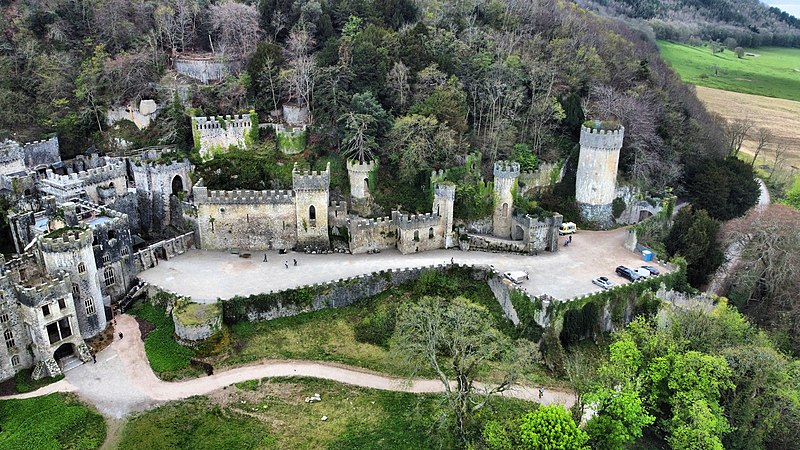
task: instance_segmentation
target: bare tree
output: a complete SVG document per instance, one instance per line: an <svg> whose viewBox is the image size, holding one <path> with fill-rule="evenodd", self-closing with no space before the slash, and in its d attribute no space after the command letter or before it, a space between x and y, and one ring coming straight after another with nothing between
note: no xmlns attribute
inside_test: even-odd
<svg viewBox="0 0 800 450"><path fill-rule="evenodd" d="M374 125L375 120L371 115L365 114L358 114L351 112L341 118L345 123L345 135L344 143L345 151L343 152L347 157L355 159L362 163L374 158L372 152L377 146L374 137L367 132Z"/></svg>
<svg viewBox="0 0 800 450"><path fill-rule="evenodd" d="M174 53L178 51L184 51L188 43L194 35L195 31L195 23L196 17L199 11L199 6L196 0L168 0L163 4L159 5L155 10L153 14L157 32L163 45L168 46Z"/></svg>
<svg viewBox="0 0 800 450"><path fill-rule="evenodd" d="M759 155L769 144L772 140L772 134L771 130L765 127L762 127L758 129L756 148L755 147L753 158L751 163L751 167L754 167L756 161Z"/></svg>
<svg viewBox="0 0 800 450"><path fill-rule="evenodd" d="M786 152L788 151L788 147L784 144L780 144L775 147L774 160L767 179L771 181L773 176L780 167L781 169L786 159Z"/></svg>
<svg viewBox="0 0 800 450"><path fill-rule="evenodd" d="M728 122L725 131L729 149L729 154L732 156L737 156L748 134L754 125L753 121L748 116L742 119L738 119Z"/></svg>
<svg viewBox="0 0 800 450"><path fill-rule="evenodd" d="M289 90L289 98L297 103L300 107L308 107L310 106L314 85L315 62L310 52L314 44L314 40L305 28L295 26L288 37L286 50L289 69L285 74L285 78L287 82Z"/></svg>
<svg viewBox="0 0 800 450"><path fill-rule="evenodd" d="M259 23L260 17L255 5L247 5L233 1L224 1L226 2L209 5L210 21L218 40L218 45L225 53L238 59L245 60L253 53L257 45L261 31Z"/></svg>
<svg viewBox="0 0 800 450"><path fill-rule="evenodd" d="M404 110L408 104L411 95L411 91L409 83L409 69L402 61L398 61L393 66L388 75L387 83L390 90L394 94L401 109Z"/></svg>

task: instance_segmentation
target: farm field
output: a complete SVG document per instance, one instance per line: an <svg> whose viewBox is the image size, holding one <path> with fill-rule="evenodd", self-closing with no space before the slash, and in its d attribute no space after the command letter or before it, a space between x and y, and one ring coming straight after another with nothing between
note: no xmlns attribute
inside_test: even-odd
<svg viewBox="0 0 800 450"><path fill-rule="evenodd" d="M756 144L754 140L757 128L764 127L769 128L774 136L772 148L761 155L770 166L774 160L774 145L783 145L787 147L785 170L790 166L800 166L800 101L794 101L740 93L705 87L697 85L696 92L698 97L706 106L708 110L719 114L727 120L731 120L748 118L755 124L750 137L743 143L743 151L751 155Z"/></svg>
<svg viewBox="0 0 800 450"><path fill-rule="evenodd" d="M664 41L659 41L661 56L680 76L684 82L701 86L730 91L791 100L800 101L800 49L769 47L744 50L758 56L746 56L740 59L730 49L712 55L709 48L692 46Z"/></svg>

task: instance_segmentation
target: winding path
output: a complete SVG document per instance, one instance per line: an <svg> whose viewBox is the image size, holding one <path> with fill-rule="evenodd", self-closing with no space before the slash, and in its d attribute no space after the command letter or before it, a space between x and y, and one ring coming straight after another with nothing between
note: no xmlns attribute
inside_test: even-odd
<svg viewBox="0 0 800 450"><path fill-rule="evenodd" d="M319 378L367 388L415 393L434 393L443 391L443 386L438 380L418 379L410 380L391 377L349 366L308 361L268 361L253 365L235 368L219 372L214 375L180 382L168 382L158 379L150 367L146 357L137 322L131 315L118 316L116 330L124 335L123 340L117 336L112 344L98 354L96 364L85 364L67 372L65 379L33 392L3 398L27 398L45 395L55 392L75 392L79 397L96 406L101 413L111 418L122 418L134 412L153 408L168 401L182 399L197 395L204 395L235 383L267 377L308 377ZM571 393L551 388L545 389L544 397L540 400L536 389L523 386L516 386L500 395L544 403L559 403L571 406L576 400Z"/></svg>

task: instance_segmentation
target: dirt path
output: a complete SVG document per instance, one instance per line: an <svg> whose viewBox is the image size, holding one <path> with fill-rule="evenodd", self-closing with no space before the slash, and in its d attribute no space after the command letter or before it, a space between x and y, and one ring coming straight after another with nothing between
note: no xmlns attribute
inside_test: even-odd
<svg viewBox="0 0 800 450"><path fill-rule="evenodd" d="M238 382L268 377L308 377L319 378L367 388L415 393L434 393L444 391L440 381L422 379L410 380L395 378L353 367L309 361L269 361L219 372L211 376L179 382L168 382L158 379L148 364L137 323L131 315L117 316L117 331L123 333L124 338L120 339L118 335L110 346L98 354L98 364L85 364L67 373L66 379L31 393L5 398L27 398L57 392L76 392L80 397L96 406L101 413L110 418L121 419L134 412L149 409L168 401L183 399L196 395L203 395ZM546 404L558 403L570 406L576 401L572 393L552 388L546 388L542 400L538 398L537 388L516 386L502 395Z"/></svg>

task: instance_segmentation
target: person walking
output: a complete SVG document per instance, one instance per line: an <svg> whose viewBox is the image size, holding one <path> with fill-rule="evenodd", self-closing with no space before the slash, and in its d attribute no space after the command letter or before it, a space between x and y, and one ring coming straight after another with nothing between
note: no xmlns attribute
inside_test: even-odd
<svg viewBox="0 0 800 450"><path fill-rule="evenodd" d="M265 252L264 257L263 263L264 262L268 262L267 254Z"/></svg>
<svg viewBox="0 0 800 450"><path fill-rule="evenodd" d="M296 259L293 259L293 265L296 266L298 265L298 263Z"/></svg>
<svg viewBox="0 0 800 450"><path fill-rule="evenodd" d="M544 394L544 387L542 386L540 386L538 390L539 390L539 399L542 399Z"/></svg>
<svg viewBox="0 0 800 450"><path fill-rule="evenodd" d="M96 364L96 356L93 352L92 357L93 363Z"/></svg>
<svg viewBox="0 0 800 450"><path fill-rule="evenodd" d="M118 334L120 340L123 339L123 334L124 333L120 332Z"/></svg>
<svg viewBox="0 0 800 450"><path fill-rule="evenodd" d="M285 266L285 267L287 270L289 266L288 264L288 260L284 262Z"/></svg>
<svg viewBox="0 0 800 450"><path fill-rule="evenodd" d="M569 237L569 243L572 243L572 239L573 237L571 234Z"/></svg>
<svg viewBox="0 0 800 450"><path fill-rule="evenodd" d="M452 266L454 263L454 259L455 258L451 257L451 262L450 262Z"/></svg>

